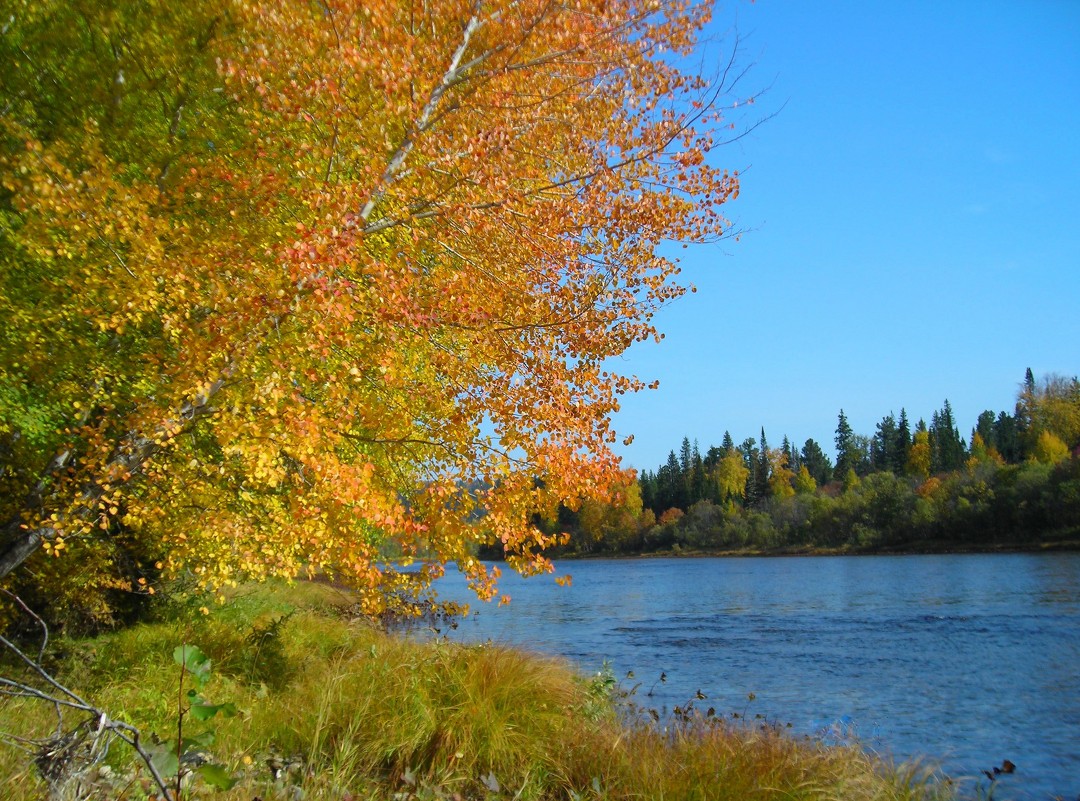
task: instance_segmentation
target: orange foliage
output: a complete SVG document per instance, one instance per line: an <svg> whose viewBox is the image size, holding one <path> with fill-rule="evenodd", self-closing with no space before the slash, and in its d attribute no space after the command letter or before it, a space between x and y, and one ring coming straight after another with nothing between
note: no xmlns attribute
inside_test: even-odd
<svg viewBox="0 0 1080 801"><path fill-rule="evenodd" d="M539 552L553 540L529 523L533 513L581 498L602 498L618 473L609 418L622 394L644 388L640 380L608 371L607 359L656 334L652 313L684 291L672 281L677 266L655 254L662 239L709 240L725 232L718 207L738 192L737 178L707 163L726 85L682 74L663 53L686 54L708 16L707 8L681 3L434 0L420 5L391 0L331 0L319 4L236 1L224 15L211 3L156 4L157 27L135 25L136 10L98 10L80 27L111 43L115 61L79 72L100 51L42 15L11 31L24 49L59 50L48 36L71 38L54 68L73 82L74 123L53 120L23 61L10 68L33 98L5 117L0 138L5 210L0 311L10 326L0 341L0 434L23 451L0 547L0 577L44 544L59 554L67 541L89 551L123 531L161 550L166 575L190 570L207 587L248 578L326 571L358 584L374 612L387 591L416 588L455 561L487 598L496 579L471 554L477 542L500 540L518 570L551 570ZM386 564L388 553L403 563L429 556L418 582ZM45 421L32 439L28 408Z"/></svg>
<svg viewBox="0 0 1080 801"><path fill-rule="evenodd" d="M672 507L663 512L657 522L659 525L664 526L672 525L676 523L686 515L680 508Z"/></svg>
<svg viewBox="0 0 1080 801"><path fill-rule="evenodd" d="M939 493L942 487L942 483L940 479L935 476L928 478L919 485L916 489L917 494L921 497L927 499L934 499Z"/></svg>

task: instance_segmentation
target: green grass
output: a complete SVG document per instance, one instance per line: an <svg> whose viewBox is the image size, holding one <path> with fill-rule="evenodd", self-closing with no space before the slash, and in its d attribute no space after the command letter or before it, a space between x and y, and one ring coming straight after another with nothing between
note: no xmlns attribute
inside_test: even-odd
<svg viewBox="0 0 1080 801"><path fill-rule="evenodd" d="M501 647L421 643L383 634L364 622L348 619L348 598L324 585L266 585L243 591L207 616L187 608L164 616L163 620L88 640L63 643L64 656L56 668L66 682L115 716L167 737L175 733L178 672L171 653L179 643L196 643L213 661L213 677L204 694L213 701L233 701L242 711L237 717L211 721L218 736L212 754L243 779L232 791L197 790L197 796L239 801L303 798L307 801L375 799L635 799L890 800L947 798L946 790L917 775L879 764L856 748L827 748L774 731L699 721L667 728L623 723L600 684L582 679L561 663ZM23 752L0 746L0 797L20 801L45 797L45 785ZM115 745L109 757L111 779L97 784L98 798L146 799L147 783L137 772L128 748ZM41 737L56 723L50 709L35 701L0 701L0 730ZM284 768L275 782L267 763Z"/></svg>

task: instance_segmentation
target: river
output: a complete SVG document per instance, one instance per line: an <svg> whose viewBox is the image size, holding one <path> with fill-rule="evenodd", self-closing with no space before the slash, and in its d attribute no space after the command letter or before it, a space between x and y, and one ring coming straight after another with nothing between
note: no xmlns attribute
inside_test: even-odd
<svg viewBox="0 0 1080 801"><path fill-rule="evenodd" d="M1017 772L1001 776L994 788L994 799L1080 799L1080 553L1031 554L584 560L559 563L559 572L573 575L572 587L556 586L550 576L527 579L505 574L500 586L513 602L503 607L472 602L475 612L450 635L461 641L496 641L567 658L583 672L594 673L607 664L636 702L665 714L691 700L698 709L768 721L829 741L852 740L898 761L930 757L971 794L989 789L983 772L1010 760ZM459 577L449 576L440 583L444 598L469 599Z"/></svg>

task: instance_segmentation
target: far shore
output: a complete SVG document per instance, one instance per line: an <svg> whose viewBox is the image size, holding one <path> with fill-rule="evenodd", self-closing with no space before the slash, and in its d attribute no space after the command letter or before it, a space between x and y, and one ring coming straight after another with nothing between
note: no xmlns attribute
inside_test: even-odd
<svg viewBox="0 0 1080 801"><path fill-rule="evenodd" d="M1080 538L1037 543L1025 543L1021 542L980 544L956 542L937 542L909 543L893 548L862 549L847 547L828 548L809 546L795 546L773 549L731 549L713 550L682 548L643 552L623 553L608 552L548 554L553 560L562 561L597 559L700 558L855 556L943 555L1036 553L1080 551Z"/></svg>

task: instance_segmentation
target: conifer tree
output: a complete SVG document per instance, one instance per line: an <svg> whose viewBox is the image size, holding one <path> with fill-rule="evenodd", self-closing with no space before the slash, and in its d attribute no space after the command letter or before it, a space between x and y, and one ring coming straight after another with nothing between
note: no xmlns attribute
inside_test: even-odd
<svg viewBox="0 0 1080 801"><path fill-rule="evenodd" d="M679 467L684 477L689 475L692 469L693 455L692 447L689 438L684 436L681 444L679 456Z"/></svg>
<svg viewBox="0 0 1080 801"><path fill-rule="evenodd" d="M761 433L761 444L756 463L755 479L756 485L756 497L760 502L769 497L770 493L769 478L771 473L771 469L768 446L764 429L762 426Z"/></svg>
<svg viewBox="0 0 1080 801"><path fill-rule="evenodd" d="M786 456L788 468L794 473L798 473L801 463L797 449L792 444L786 434L784 435L781 447Z"/></svg>
<svg viewBox="0 0 1080 801"><path fill-rule="evenodd" d="M1006 462L1013 464L1021 461L1023 452L1016 418L1005 411L1001 411L994 423L994 436L999 451Z"/></svg>
<svg viewBox="0 0 1080 801"><path fill-rule="evenodd" d="M996 435L995 426L995 413L991 410L984 410L978 417L975 426L972 431L972 442L974 447L975 434L978 434L981 439L984 446L988 449L993 449L999 451Z"/></svg>
<svg viewBox="0 0 1080 801"><path fill-rule="evenodd" d="M897 425L896 436L892 452L893 457L891 468L896 475L900 475L904 473L906 467L911 446L911 434L906 409L902 408Z"/></svg>
<svg viewBox="0 0 1080 801"><path fill-rule="evenodd" d="M744 497L746 505L752 508L756 506L759 500L757 476L757 463L759 456L759 452L757 448L757 441L751 437L747 437L737 449L747 471L745 480Z"/></svg>
<svg viewBox="0 0 1080 801"><path fill-rule="evenodd" d="M855 436L842 408L839 413L835 439L837 458L834 474L836 480L844 481L848 471L854 469L857 462Z"/></svg>
<svg viewBox="0 0 1080 801"><path fill-rule="evenodd" d="M870 456L872 469L876 471L887 471L892 470L895 459L894 450L896 446L898 425L894 416L891 411L876 426L876 431L870 445Z"/></svg>
<svg viewBox="0 0 1080 801"><path fill-rule="evenodd" d="M1033 445L1032 438L1038 434L1033 431L1033 413L1036 396L1036 382L1032 371L1029 366L1025 372L1025 377L1015 406L1014 417L1017 440L1020 450L1017 461L1021 460L1029 454Z"/></svg>
<svg viewBox="0 0 1080 801"><path fill-rule="evenodd" d="M658 470L657 477L658 490L656 499L657 505L654 510L658 516L668 509L675 507L682 508L682 474L678 459L674 451L670 451L666 463Z"/></svg>
<svg viewBox="0 0 1080 801"><path fill-rule="evenodd" d="M815 482L819 485L827 484L831 479L833 474L833 465L818 443L813 438L807 438L801 451L801 462Z"/></svg>
<svg viewBox="0 0 1080 801"><path fill-rule="evenodd" d="M690 490L688 501L688 507L701 500L706 498L708 494L708 488L707 473L703 459L696 438L693 443L691 457L691 473L689 481Z"/></svg>
<svg viewBox="0 0 1080 801"><path fill-rule="evenodd" d="M951 471L961 468L964 461L966 446L958 433L950 402L946 399L941 410L934 413L930 429L932 452L932 470L936 472Z"/></svg>

